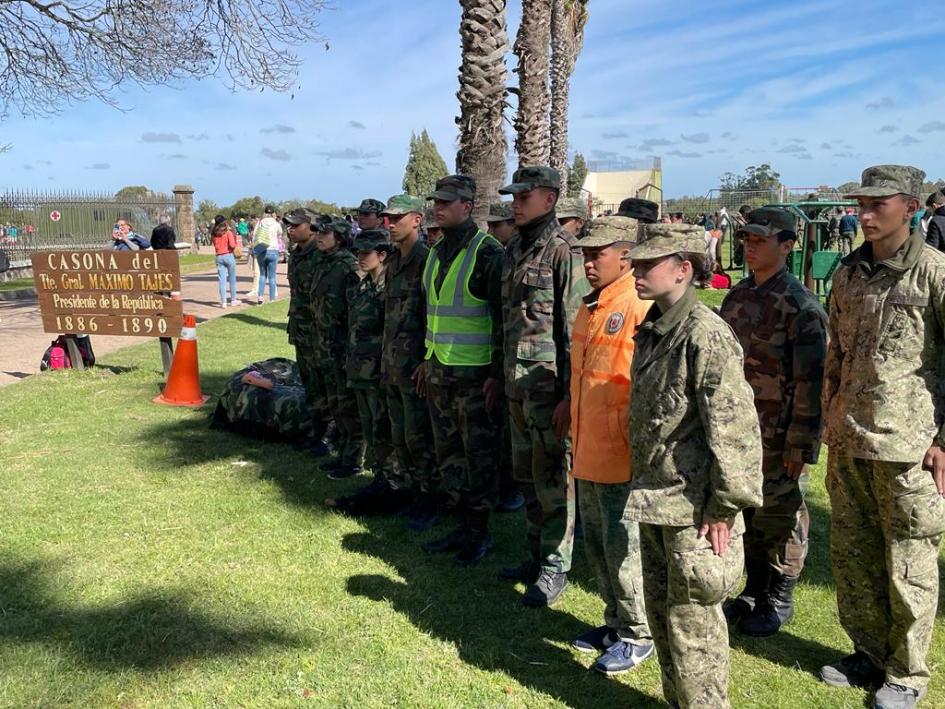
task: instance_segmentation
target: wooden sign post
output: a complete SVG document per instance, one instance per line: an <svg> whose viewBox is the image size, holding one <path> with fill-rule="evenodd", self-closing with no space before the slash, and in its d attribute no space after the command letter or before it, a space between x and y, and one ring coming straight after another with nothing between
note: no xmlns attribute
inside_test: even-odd
<svg viewBox="0 0 945 709"><path fill-rule="evenodd" d="M63 334L73 337L78 334L94 334L128 336L147 336L161 338L163 351L173 337L179 337L183 319L183 303L170 298L170 292L181 289L178 255L176 251L152 251L39 251L31 255L35 283L45 332ZM76 361L70 345L70 357L76 367Z"/></svg>

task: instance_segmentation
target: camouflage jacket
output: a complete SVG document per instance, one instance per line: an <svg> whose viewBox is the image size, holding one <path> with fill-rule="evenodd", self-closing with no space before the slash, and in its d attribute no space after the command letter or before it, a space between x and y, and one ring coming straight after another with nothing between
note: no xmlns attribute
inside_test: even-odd
<svg viewBox="0 0 945 709"><path fill-rule="evenodd" d="M296 248L290 253L287 267L290 295L287 330L290 344L309 347L313 347L314 325L313 315L310 309L311 283L320 260L320 253L317 249L313 240L306 248Z"/></svg>
<svg viewBox="0 0 945 709"><path fill-rule="evenodd" d="M348 385L352 388L365 388L376 387L380 379L382 347L385 317L385 275L382 271L380 278L376 281L367 274L357 283L351 286L348 297L349 303L349 321L346 357L346 369Z"/></svg>
<svg viewBox="0 0 945 709"><path fill-rule="evenodd" d="M635 337L635 349L632 364L629 432L633 475L625 514L629 518L650 524L680 526L699 525L706 514L717 519L732 519L744 508L762 505L762 452L758 419L752 404L752 391L744 376L742 351L729 326L698 300L693 287L664 315L654 303ZM739 531L745 529L740 514L735 521Z"/></svg>
<svg viewBox="0 0 945 709"><path fill-rule="evenodd" d="M915 463L921 460L934 439L945 445L945 336L945 255L926 245L920 232L915 232L893 258L873 265L871 244L865 243L842 261L832 280L829 321L831 337L826 360L823 405L825 421L825 441L831 449L856 458Z"/></svg>
<svg viewBox="0 0 945 709"><path fill-rule="evenodd" d="M578 241L562 229L553 212L520 229L520 233L507 246L502 276L504 367L506 396L517 400L558 401L569 395L571 332L575 317L590 286L584 275L583 260Z"/></svg>
<svg viewBox="0 0 945 709"><path fill-rule="evenodd" d="M384 293L384 328L382 366L382 374L391 384L402 387L413 387L412 375L425 358L425 322L421 278L429 247L421 238L405 258L397 248L388 257L385 270L386 286Z"/></svg>
<svg viewBox="0 0 945 709"><path fill-rule="evenodd" d="M755 406L758 413L765 454L782 454L787 461L816 463L819 456L821 428L821 408L820 403L827 335L826 315L817 298L784 268L758 287L752 275L741 281L727 295L720 308L720 315L732 328L744 352L746 378L753 389Z"/></svg>
<svg viewBox="0 0 945 709"><path fill-rule="evenodd" d="M502 309L501 278L504 259L504 250L499 242L489 239L480 247L469 281L470 292L476 297L489 303L492 325L493 359L489 366L445 366L434 357L426 361L426 370L429 381L439 384L481 382L488 378L502 379ZM440 258L440 269L433 286L439 290L451 265L458 255L474 238L478 229L471 219L459 227L443 229L443 236L431 247L428 258ZM426 316L426 292L422 300L424 320Z"/></svg>
<svg viewBox="0 0 945 709"><path fill-rule="evenodd" d="M348 295L352 287L358 282L355 257L346 249L340 248L330 254L322 254L312 279L311 289L310 306L315 326L314 349L316 357L324 361L326 365L332 360L339 366L344 367L348 328Z"/></svg>

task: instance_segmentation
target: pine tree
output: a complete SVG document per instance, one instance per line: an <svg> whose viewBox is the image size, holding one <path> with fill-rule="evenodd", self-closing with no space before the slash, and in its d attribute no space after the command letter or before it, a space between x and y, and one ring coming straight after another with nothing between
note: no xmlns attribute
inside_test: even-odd
<svg viewBox="0 0 945 709"><path fill-rule="evenodd" d="M588 172L587 165L585 159L581 153L575 153L572 164L568 175L567 186L568 195L572 197L579 197Z"/></svg>
<svg viewBox="0 0 945 709"><path fill-rule="evenodd" d="M402 187L405 193L420 197L424 197L435 189L435 182L448 174L446 165L435 144L424 129L419 136L412 132L410 142L410 152L404 175Z"/></svg>

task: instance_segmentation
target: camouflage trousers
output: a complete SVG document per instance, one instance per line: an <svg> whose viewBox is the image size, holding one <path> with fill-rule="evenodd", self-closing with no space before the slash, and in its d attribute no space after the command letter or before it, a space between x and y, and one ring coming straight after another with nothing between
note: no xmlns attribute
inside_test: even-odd
<svg viewBox="0 0 945 709"><path fill-rule="evenodd" d="M570 445L555 436L552 421L555 404L509 399L508 404L512 451L512 464L514 477L525 499L527 541L532 560L541 564L542 568L557 573L567 572L571 569L575 512L573 480L570 475Z"/></svg>
<svg viewBox="0 0 945 709"><path fill-rule="evenodd" d="M840 621L857 650L865 652L878 667L885 668L886 681L919 689L926 687L929 680L929 669L926 663L938 601L938 550L945 527L945 501L938 494L930 473L917 464L857 459L831 451L828 456L827 485L832 507L831 528L831 557Z"/></svg>
<svg viewBox="0 0 945 709"><path fill-rule="evenodd" d="M325 412L326 394L322 378L318 376L318 367L314 352L311 348L295 344L296 361L306 394L306 399L313 419L313 437L320 440L324 435L327 424L328 417Z"/></svg>
<svg viewBox="0 0 945 709"><path fill-rule="evenodd" d="M765 455L763 459L763 507L744 510L746 529L744 540L746 565L751 561L766 562L773 570L787 577L798 578L802 572L808 549L809 516L803 493L803 485L806 481L807 472L797 481L786 474L783 455Z"/></svg>
<svg viewBox="0 0 945 709"><path fill-rule="evenodd" d="M391 428L387 405L386 395L377 382L372 388L349 388L354 394L365 445L364 466L372 470L375 475L391 480L391 461L393 450L391 439Z"/></svg>
<svg viewBox="0 0 945 709"><path fill-rule="evenodd" d="M386 398L388 410L392 445L398 463L397 470L390 481L399 489L409 489L414 491L433 494L439 492L440 482L437 476L437 469L434 452L429 444L432 437L429 408L426 400L418 396L413 387L401 387L388 383L386 387Z"/></svg>
<svg viewBox="0 0 945 709"><path fill-rule="evenodd" d="M519 490L514 477L512 459L511 426L508 409L507 407L503 407L502 416L502 445L500 453L499 472L499 498L503 499Z"/></svg>
<svg viewBox="0 0 945 709"><path fill-rule="evenodd" d="M625 519L624 514L630 486L630 482L610 484L581 480L576 480L584 529L584 547L589 564L596 577L600 594L605 604L604 615L605 624L616 632L622 640L633 642L650 642L652 637L647 622L642 581L639 526L636 521Z"/></svg>
<svg viewBox="0 0 945 709"><path fill-rule="evenodd" d="M697 527L670 527L640 523L640 536L646 609L661 669L664 696L667 702L677 702L681 708L702 707L709 709L723 709L728 707L729 648L727 624L722 609L722 602L732 591L740 579L743 562L741 535L733 535L725 554L716 557L707 538L699 539Z"/></svg>
<svg viewBox="0 0 945 709"><path fill-rule="evenodd" d="M498 483L497 468L500 449L500 427L497 413L487 413L481 382L426 383L436 459L443 482L443 490L463 513L475 513L486 515L495 506Z"/></svg>
<svg viewBox="0 0 945 709"><path fill-rule="evenodd" d="M324 384L326 392L327 411L332 412L339 434L337 445L339 460L344 466L359 467L363 464L364 442L356 400L352 390L347 387L347 380L344 366L336 366L332 364L318 370Z"/></svg>

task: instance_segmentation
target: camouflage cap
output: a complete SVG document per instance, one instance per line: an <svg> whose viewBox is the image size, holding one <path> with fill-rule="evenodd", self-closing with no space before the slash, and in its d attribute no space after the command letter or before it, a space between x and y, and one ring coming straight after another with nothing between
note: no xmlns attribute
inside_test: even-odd
<svg viewBox="0 0 945 709"><path fill-rule="evenodd" d="M283 215L283 221L288 224L295 225L303 223L309 223L315 227L319 215L311 210L304 207L298 207Z"/></svg>
<svg viewBox="0 0 945 709"><path fill-rule="evenodd" d="M513 220L511 204L507 202L498 202L490 204L489 209L489 213L485 221L488 223L496 223Z"/></svg>
<svg viewBox="0 0 945 709"><path fill-rule="evenodd" d="M580 248L600 248L612 245L617 242L627 242L635 245L638 237L638 221L629 217L617 216L598 217L590 221L586 229L586 234L579 241Z"/></svg>
<svg viewBox="0 0 945 709"><path fill-rule="evenodd" d="M556 214L559 219L566 218L576 218L584 220L588 220L588 209L586 201L580 198L572 197L565 197L558 200L556 207Z"/></svg>
<svg viewBox="0 0 945 709"><path fill-rule="evenodd" d="M475 179L469 176L456 174L448 176L437 181L435 187L435 191L427 196L427 199L453 201L461 199L465 201L473 201L475 197L476 187Z"/></svg>
<svg viewBox="0 0 945 709"><path fill-rule="evenodd" d="M363 230L356 236L353 242L353 249L360 251L368 251L386 248L390 246L390 232L386 229L380 228Z"/></svg>
<svg viewBox="0 0 945 709"><path fill-rule="evenodd" d="M433 214L432 208L428 208L424 211L423 215L422 228L439 228L439 226L435 220Z"/></svg>
<svg viewBox="0 0 945 709"><path fill-rule="evenodd" d="M328 214L318 214L312 223L313 229L318 231L327 232L331 231L331 224L333 217Z"/></svg>
<svg viewBox="0 0 945 709"><path fill-rule="evenodd" d="M329 221L321 222L320 229L321 231L330 232L344 236L349 236L351 232L351 224L341 217L332 216Z"/></svg>
<svg viewBox="0 0 945 709"><path fill-rule="evenodd" d="M643 241L631 250L628 255L633 260L644 260L655 259L679 253L704 253L706 248L704 228L696 225L680 224L645 224L641 230Z"/></svg>
<svg viewBox="0 0 945 709"><path fill-rule="evenodd" d="M527 192L539 187L543 187L560 190L560 173L555 169L548 166L524 166L514 172L511 183L498 190L499 194L513 194Z"/></svg>
<svg viewBox="0 0 945 709"><path fill-rule="evenodd" d="M795 233L797 228L797 217L789 209L778 207L762 207L752 210L749 214L747 223L739 228L737 233L745 233L763 236L775 236L785 231Z"/></svg>
<svg viewBox="0 0 945 709"><path fill-rule="evenodd" d="M382 213L385 208L385 204L377 199L369 198L365 198L360 204L357 211L362 214L369 213L374 213L378 214Z"/></svg>
<svg viewBox="0 0 945 709"><path fill-rule="evenodd" d="M406 194L401 194L390 197L386 207L379 213L389 215L402 215L410 213L424 214L425 201L419 198Z"/></svg>
<svg viewBox="0 0 945 709"><path fill-rule="evenodd" d="M926 173L919 169L911 166L897 165L880 165L867 168L863 171L861 179L861 187L843 196L848 199L854 199L858 197L887 197L899 194L903 194L915 197L919 195Z"/></svg>
<svg viewBox="0 0 945 709"><path fill-rule="evenodd" d="M645 224L651 224L656 222L659 217L659 205L649 200L638 198L627 198L620 203L617 214L621 216L634 218Z"/></svg>

